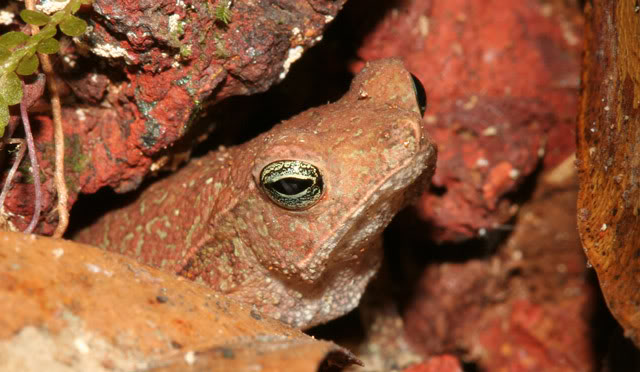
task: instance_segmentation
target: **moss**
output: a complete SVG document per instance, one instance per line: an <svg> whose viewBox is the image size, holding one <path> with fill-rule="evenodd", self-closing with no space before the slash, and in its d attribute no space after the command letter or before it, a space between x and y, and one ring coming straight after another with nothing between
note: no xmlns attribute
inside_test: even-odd
<svg viewBox="0 0 640 372"><path fill-rule="evenodd" d="M230 53L227 51L224 40L223 39L220 35L216 33L214 36L216 48L216 57L220 58L221 59L226 59L230 57Z"/></svg>
<svg viewBox="0 0 640 372"><path fill-rule="evenodd" d="M23 183L29 184L33 184L34 181L33 176L31 172L31 164L29 160L28 159L24 159L22 163L18 168L18 173L20 173L20 178Z"/></svg>
<svg viewBox="0 0 640 372"><path fill-rule="evenodd" d="M179 49L179 54L181 58L185 59L191 56L192 52L191 44L182 43L181 39L185 33L185 25L188 23L184 20L179 19L179 15L174 14L174 15L169 16L169 33L168 37L170 46Z"/></svg>
<svg viewBox="0 0 640 372"><path fill-rule="evenodd" d="M202 46L206 45L207 35L206 33L202 32L200 33L199 34L198 43Z"/></svg>
<svg viewBox="0 0 640 372"><path fill-rule="evenodd" d="M180 56L183 58L187 58L191 56L192 54L191 45L181 45L180 48Z"/></svg>
<svg viewBox="0 0 640 372"><path fill-rule="evenodd" d="M18 172L20 175L20 182L27 184L33 184L34 180L32 172L30 159L26 155L24 160L23 158L22 164L18 168ZM40 176L41 184L44 184L46 182L47 178L42 168L40 168Z"/></svg>
<svg viewBox="0 0 640 372"><path fill-rule="evenodd" d="M226 27L231 21L232 17L232 13L230 9L231 4L231 0L220 0L214 11L214 15L217 21L223 23Z"/></svg>
<svg viewBox="0 0 640 372"><path fill-rule="evenodd" d="M70 137L65 137L65 147L68 148L70 153L66 155L64 160L65 168L70 170L76 173L80 173L84 171L89 163L89 157L83 153L81 142L78 134L75 134Z"/></svg>

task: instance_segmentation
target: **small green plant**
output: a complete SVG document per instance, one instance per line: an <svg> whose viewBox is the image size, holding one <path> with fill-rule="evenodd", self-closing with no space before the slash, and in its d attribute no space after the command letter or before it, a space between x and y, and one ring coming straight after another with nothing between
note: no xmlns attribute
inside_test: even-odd
<svg viewBox="0 0 640 372"><path fill-rule="evenodd" d="M214 36L216 48L216 56L221 59L224 59L229 58L230 55L225 46L224 40L222 38L218 33L215 33Z"/></svg>
<svg viewBox="0 0 640 372"><path fill-rule="evenodd" d="M231 22L232 13L230 9L232 2L231 0L220 0L219 4L216 7L214 12L216 20L221 22L227 25Z"/></svg>
<svg viewBox="0 0 640 372"><path fill-rule="evenodd" d="M50 16L38 11L25 9L20 12L20 16L25 23L43 27L36 35L28 35L19 31L10 31L0 36L0 136L2 136L9 120L9 106L19 104L23 96L22 83L18 75L24 76L33 74L38 68L39 62L36 52L47 54L52 54L59 51L59 43L54 37L57 32L57 26L65 34L72 37L81 35L86 31L87 23L74 15L82 4L90 4L92 0L71 0L64 8Z"/></svg>

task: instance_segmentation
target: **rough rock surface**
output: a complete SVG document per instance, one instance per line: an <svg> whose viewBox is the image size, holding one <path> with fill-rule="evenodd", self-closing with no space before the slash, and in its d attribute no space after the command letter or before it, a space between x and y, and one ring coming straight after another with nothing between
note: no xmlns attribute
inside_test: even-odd
<svg viewBox="0 0 640 372"><path fill-rule="evenodd" d="M261 365L261 371L279 371L284 370L319 371L323 365L344 366L358 362L351 354L329 342L316 340L265 316L255 309L241 305L200 285L140 264L124 256L114 255L93 247L65 241L16 233L1 233L0 238L0 371L136 371L151 370L176 371L198 368L214 371L245 370Z"/></svg>
<svg viewBox="0 0 640 372"><path fill-rule="evenodd" d="M63 114L66 143L66 174L71 206L80 192L91 193L104 186L109 186L122 193L137 188L147 174L171 162L171 147L195 125L193 132L206 132L209 123L198 122L199 113L207 105L235 95L245 95L263 91L286 76L291 64L309 47L321 40L323 31L346 1L290 0L264 1L234 0L230 8L231 19L228 24L216 16L219 7L225 4L226 0L212 2L163 0L153 1L95 0L91 8L83 9L79 14L87 20L90 26L88 31L74 43L63 43L63 57L59 62L63 71L62 78L69 87ZM53 232L57 220L52 175L54 149L52 123L48 114L33 117L36 129L35 138L43 171L44 213L38 232L46 234ZM33 187L29 182L28 165L22 165L22 178L18 178L5 204L12 224L20 231L27 225L33 212Z"/></svg>
<svg viewBox="0 0 640 372"><path fill-rule="evenodd" d="M597 293L588 272L576 228L576 204L577 190L570 158L568 170L573 180L562 188L545 182L536 192L534 198L522 208L512 236L491 257L458 263L430 264L422 274L413 299L405 311L406 331L415 346L425 354L459 351L463 350L464 358L489 371L507 370L530 371L597 371L597 360L592 347L597 334L591 326L596 312Z"/></svg>
<svg viewBox="0 0 640 372"><path fill-rule="evenodd" d="M459 0L449 1L436 0L406 1L401 0L394 3L372 30L367 30L358 53L366 61L388 56L402 56L407 66L424 84L429 100L426 120L427 128L439 147L439 157L431 191L424 194L420 206L422 217L431 224L430 238L441 241L454 241L469 238L500 226L517 212L517 205L512 196L535 169L540 166L542 156L546 168L559 163L575 150L575 142L573 138L580 66L582 16L578 7L562 1ZM353 11L350 16L357 22Z"/></svg>
<svg viewBox="0 0 640 372"><path fill-rule="evenodd" d="M459 361L454 357L450 355L443 355L431 358L426 361L422 363L417 364L408 368L404 369L403 372L462 372L463 370L461 365Z"/></svg>

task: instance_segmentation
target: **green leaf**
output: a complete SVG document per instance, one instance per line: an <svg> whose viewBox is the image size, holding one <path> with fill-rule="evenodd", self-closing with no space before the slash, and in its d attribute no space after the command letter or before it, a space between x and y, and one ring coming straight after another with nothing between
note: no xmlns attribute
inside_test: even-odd
<svg viewBox="0 0 640 372"><path fill-rule="evenodd" d="M34 73L37 69L39 65L39 60L36 54L32 55L28 55L22 58L15 72L20 75L30 75Z"/></svg>
<svg viewBox="0 0 640 372"><path fill-rule="evenodd" d="M73 37L82 35L85 31L87 27L87 23L83 20L75 16L69 15L59 24L60 28L63 33L69 36Z"/></svg>
<svg viewBox="0 0 640 372"><path fill-rule="evenodd" d="M51 23L58 24L63 20L66 15L67 14L63 11L58 11L51 16Z"/></svg>
<svg viewBox="0 0 640 372"><path fill-rule="evenodd" d="M60 48L59 43L56 39L50 38L41 41L37 46L37 52L45 54L52 54L58 52Z"/></svg>
<svg viewBox="0 0 640 372"><path fill-rule="evenodd" d="M53 25L49 25L40 30L40 31L38 35L44 39L51 38L56 35L57 31L57 28Z"/></svg>
<svg viewBox="0 0 640 372"><path fill-rule="evenodd" d="M11 55L11 52L6 48L2 46L0 46L0 64L5 59Z"/></svg>
<svg viewBox="0 0 640 372"><path fill-rule="evenodd" d="M41 12L32 10L25 9L20 12L20 16L24 22L32 25L41 26L45 25L49 22L50 18L49 16Z"/></svg>
<svg viewBox="0 0 640 372"><path fill-rule="evenodd" d="M11 31L0 36L0 45L8 49L11 49L27 41L29 37L25 34L21 32Z"/></svg>
<svg viewBox="0 0 640 372"><path fill-rule="evenodd" d="M10 72L0 77L0 95L8 105L14 105L20 103L23 94L21 82L20 78L16 74L15 72Z"/></svg>
<svg viewBox="0 0 640 372"><path fill-rule="evenodd" d="M5 128L8 124L9 118L9 110L8 106L2 97L0 97L0 136L1 138L4 134Z"/></svg>
<svg viewBox="0 0 640 372"><path fill-rule="evenodd" d="M71 4L71 6L70 10L72 14L75 14L79 9L82 4L79 2L75 2Z"/></svg>

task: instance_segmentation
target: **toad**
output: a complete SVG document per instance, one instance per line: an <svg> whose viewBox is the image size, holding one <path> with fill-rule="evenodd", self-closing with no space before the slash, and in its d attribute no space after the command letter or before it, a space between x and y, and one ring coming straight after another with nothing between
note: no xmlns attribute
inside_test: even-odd
<svg viewBox="0 0 640 372"><path fill-rule="evenodd" d="M216 151L192 161L182 169L148 187L132 203L103 215L95 224L79 232L74 239L136 258L140 262L171 271L256 307L264 313L299 328L307 328L341 316L356 307L367 285L378 269L383 256L381 234L394 215L427 186L435 168L436 149L423 129L422 112L425 103L419 99L422 88L397 58L370 62L354 79L348 92L337 102L310 109L277 125L271 130L241 145Z"/></svg>

